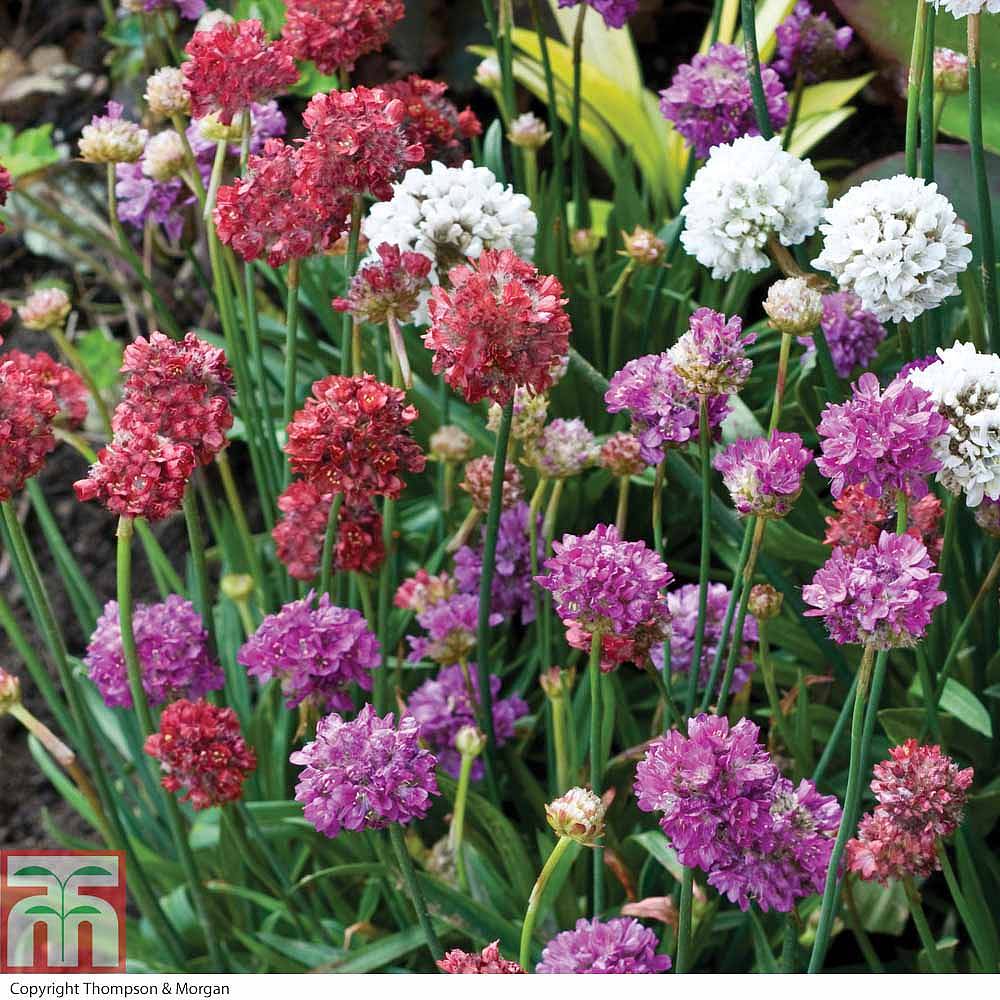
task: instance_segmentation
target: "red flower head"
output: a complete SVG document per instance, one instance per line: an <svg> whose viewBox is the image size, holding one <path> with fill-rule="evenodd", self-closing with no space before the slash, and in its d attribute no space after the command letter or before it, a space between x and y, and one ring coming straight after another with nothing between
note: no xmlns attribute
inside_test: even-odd
<svg viewBox="0 0 1000 1000"><path fill-rule="evenodd" d="M77 429L84 423L88 410L88 392L82 378L66 366L56 361L44 351L31 356L18 350L12 350L3 356L3 360L32 375L38 383L52 391L58 410L54 421L70 429Z"/></svg>
<svg viewBox="0 0 1000 1000"><path fill-rule="evenodd" d="M335 569L342 572L360 572L372 574L381 565L385 558L382 517L370 501L362 501L357 503L345 502L339 511L335 558Z"/></svg>
<svg viewBox="0 0 1000 1000"><path fill-rule="evenodd" d="M190 801L195 811L237 800L241 797L243 782L256 767L256 755L243 738L235 711L231 708L218 707L201 700L194 702L182 699L169 704L161 715L159 731L147 737L144 748L147 754L159 761L163 774L161 785L170 792L185 791L182 801Z"/></svg>
<svg viewBox="0 0 1000 1000"><path fill-rule="evenodd" d="M446 953L443 959L437 961L437 965L442 972L448 974L523 974L524 970L517 962L503 958L499 951L498 940L488 945L479 953L472 953L454 949Z"/></svg>
<svg viewBox="0 0 1000 1000"><path fill-rule="evenodd" d="M481 133L482 129L477 117L469 108L462 112L445 96L447 84L422 78L414 74L405 79L382 85L382 89L390 98L402 101L405 107L405 116L402 124L405 135L410 142L422 146L424 153L423 162L440 161L449 166L458 166L466 157L465 139Z"/></svg>
<svg viewBox="0 0 1000 1000"><path fill-rule="evenodd" d="M3 359L0 363L0 501L6 501L23 488L27 480L37 474L43 467L46 455L54 449L56 443L52 430L52 424L58 412L58 404L49 386L34 371L22 369L16 361Z"/></svg>
<svg viewBox="0 0 1000 1000"><path fill-rule="evenodd" d="M9 171L0 163L0 207L6 203L8 193L12 188L12 180ZM4 233L6 228L2 221L0 221L0 234ZM0 319L0 324L6 320Z"/></svg>
<svg viewBox="0 0 1000 1000"><path fill-rule="evenodd" d="M130 517L142 517L152 521L162 519L180 508L187 483L196 465L195 453L188 444L175 442L138 424L128 432L116 435L110 444L99 453L98 462L91 467L87 478L73 483L77 498L82 501L99 500L114 514Z"/></svg>
<svg viewBox="0 0 1000 1000"><path fill-rule="evenodd" d="M468 493L475 508L485 513L489 507L491 491L494 457L486 455L470 461L465 466L463 480L458 487ZM523 483L520 471L513 463L506 462L501 497L501 505L504 510L511 508L523 498Z"/></svg>
<svg viewBox="0 0 1000 1000"><path fill-rule="evenodd" d="M292 55L283 43L270 43L259 20L243 20L234 22L219 21L209 30L195 32L185 49L189 59L181 66L191 101L192 118L201 118L215 111L223 124L230 125L236 115L250 108L252 103L267 101L295 83L299 75Z"/></svg>
<svg viewBox="0 0 1000 1000"><path fill-rule="evenodd" d="M297 189L303 198L312 198L320 202L339 199L345 194L352 196L369 192L377 199L384 200L392 197L391 183L409 166L420 163L423 157L422 148L409 142L401 126L405 116L405 107L401 101L389 99L383 90L358 86L351 90L314 95L302 116L309 135L299 151L302 167Z"/></svg>
<svg viewBox="0 0 1000 1000"><path fill-rule="evenodd" d="M432 266L432 259L421 253L402 251L395 245L384 243L377 248L378 259L373 259L362 266L352 279L347 297L335 298L331 303L335 310L350 312L360 320L376 324L386 323L390 314L405 323L417 307L420 292L429 285L427 279Z"/></svg>
<svg viewBox="0 0 1000 1000"><path fill-rule="evenodd" d="M313 394L289 424L286 449L293 472L301 475L323 492L344 493L347 500L356 502L378 495L397 498L405 486L401 473L423 471L425 459L407 427L418 418L417 409L405 403L404 391L381 383L369 374L353 377L329 376L313 384Z"/></svg>
<svg viewBox="0 0 1000 1000"><path fill-rule="evenodd" d="M207 464L227 444L226 433L234 422L229 403L234 393L233 376L223 351L208 344L189 331L182 341L176 341L158 332L152 332L148 340L140 337L125 349L122 372L127 374L122 402L116 410L113 421L116 434L151 432L191 448L200 464Z"/></svg>
<svg viewBox="0 0 1000 1000"><path fill-rule="evenodd" d="M343 231L351 205L348 196L323 199L321 207L317 199L304 199L293 194L300 169L300 151L275 138L265 142L263 155L250 155L246 174L218 190L214 219L220 242L230 246L244 260L254 260L266 255L270 267L278 267L294 258L303 258L328 249Z"/></svg>
<svg viewBox="0 0 1000 1000"><path fill-rule="evenodd" d="M560 282L553 276L541 276L535 267L519 258L512 250L486 251L475 262L450 269L449 276L452 288L434 287L430 304L431 328L424 336L425 345L434 352L433 372L444 373L447 383L461 391L470 404L488 397L502 406L511 400L518 386L525 386L539 394L553 385L553 372L568 350L570 327Z"/></svg>
<svg viewBox="0 0 1000 1000"><path fill-rule="evenodd" d="M282 36L297 59L313 61L321 72L331 75L341 69L352 70L359 56L380 50L388 40L390 28L404 16L403 0L286 0L286 15Z"/></svg>
<svg viewBox="0 0 1000 1000"><path fill-rule="evenodd" d="M891 880L906 877L926 878L936 871L939 864L933 838L922 837L902 830L886 815L877 810L862 817L858 827L858 837L848 841L846 847L846 864L849 871L855 872L865 881L876 880L885 885Z"/></svg>

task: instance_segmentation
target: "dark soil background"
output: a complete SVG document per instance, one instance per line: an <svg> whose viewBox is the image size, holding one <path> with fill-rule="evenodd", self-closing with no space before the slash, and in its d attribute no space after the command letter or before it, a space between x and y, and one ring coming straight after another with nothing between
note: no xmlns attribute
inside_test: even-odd
<svg viewBox="0 0 1000 1000"><path fill-rule="evenodd" d="M111 89L104 62L108 48L99 35L105 26L98 2L28 0L0 5L0 120L19 129L44 122L54 122L56 141L72 143L88 118L102 105ZM465 52L467 45L485 41L480 3L469 0L407 0L407 16L397 29L390 48L358 65L357 82L373 84L411 72L448 79L458 104L469 103L485 117L493 114L492 104L470 86L477 58ZM57 829L77 838L89 834L34 765L22 728L10 717L0 718L0 846L57 847ZM67 540L103 602L114 594L114 523L98 505L76 503L71 484L85 473L85 463L65 445L52 454L39 480ZM696 50L712 6L711 0L644 0L632 25L649 87L666 87L675 68ZM861 95L859 112L812 155L836 174L902 147L901 105L895 93L893 68L889 68ZM13 53L26 63L40 46L58 46L78 72L64 93L37 94L4 103L4 74L9 72ZM75 286L72 272L49 259L33 256L15 234L0 236L0 297L18 299L39 279L57 277ZM19 507L50 589L58 619L66 624L70 651L80 654L87 640L78 630L41 535L22 498ZM0 552L0 586L30 635L34 634L6 555ZM5 331L6 347L53 350L46 337L19 329L15 318ZM175 519L158 528L166 552L183 551L183 524ZM142 557L136 558L136 597L155 600L155 592ZM192 320L190 302L171 301L171 287L162 289L182 325ZM19 665L5 637L0 635L0 664L17 672ZM25 684L27 707L50 722L40 698ZM869 65L867 54L857 45L849 69L860 72ZM106 321L118 336L128 337L128 328L120 317ZM237 472L250 476L242 455L234 452ZM527 10L518 9L518 23L530 24ZM598 190L604 179L593 178Z"/></svg>

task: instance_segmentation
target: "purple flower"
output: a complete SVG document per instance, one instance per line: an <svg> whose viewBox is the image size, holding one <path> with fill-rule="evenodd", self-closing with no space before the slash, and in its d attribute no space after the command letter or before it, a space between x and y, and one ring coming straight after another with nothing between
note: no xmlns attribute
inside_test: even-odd
<svg viewBox="0 0 1000 1000"><path fill-rule="evenodd" d="M851 292L838 292L823 296L821 326L829 346L837 376L847 379L856 366L865 367L873 360L880 345L887 335L885 328L875 315L862 307L861 300ZM810 350L815 350L812 335L798 338L798 342Z"/></svg>
<svg viewBox="0 0 1000 1000"><path fill-rule="evenodd" d="M853 37L853 30L849 27L836 28L825 13L814 14L809 2L803 0L797 4L788 18L776 28L777 56L773 64L774 69L788 81L794 81L800 73L804 83L815 83L826 78L841 60Z"/></svg>
<svg viewBox="0 0 1000 1000"><path fill-rule="evenodd" d="M117 213L120 220L138 230L144 230L147 221L163 226L169 240L176 242L180 237L185 223L185 209L194 202L194 197L187 190L183 182L178 177L167 181L157 181L144 175L141 160L133 163L116 163L116 185Z"/></svg>
<svg viewBox="0 0 1000 1000"><path fill-rule="evenodd" d="M551 479L562 479L578 475L597 460L599 447L593 434L581 419L575 418L567 420L559 418L554 420L545 427L538 436L528 442L525 451L524 462L538 470L541 476Z"/></svg>
<svg viewBox="0 0 1000 1000"><path fill-rule="evenodd" d="M651 621L663 619L666 614L666 603L660 591L673 580L673 574L655 551L650 550L642 541L630 542L620 539L615 526L600 524L583 537L569 534L553 544L554 555L545 562L548 574L536 577L536 582L553 594L556 611L565 624L571 623L591 633L597 631L626 638Z"/></svg>
<svg viewBox="0 0 1000 1000"><path fill-rule="evenodd" d="M619 29L623 27L628 19L632 17L639 9L639 0L585 0L585 2L602 16L608 28ZM559 8L576 7L582 0L559 0Z"/></svg>
<svg viewBox="0 0 1000 1000"><path fill-rule="evenodd" d="M225 679L222 669L210 656L207 631L192 604L177 595L169 595L164 602L150 605L136 603L133 612L133 628L141 671L143 687L152 705L158 705L181 698L196 699L223 686ZM121 638L119 607L116 601L108 601L90 640L84 660L90 677L108 707L133 708Z"/></svg>
<svg viewBox="0 0 1000 1000"><path fill-rule="evenodd" d="M528 530L529 506L525 501L520 502L501 512L496 553L496 562L491 594L491 610L510 622L517 616L525 626L534 620L534 603L532 594L530 542ZM479 595L482 564L482 542L476 547L464 546L456 552L454 562L455 577L462 593ZM542 517L538 514L536 524L536 546L538 559L544 558L544 543L541 530Z"/></svg>
<svg viewBox="0 0 1000 1000"><path fill-rule="evenodd" d="M661 92L660 111L687 141L698 158L706 159L712 147L728 143L747 135L759 135L752 101L746 55L738 46L718 42L707 53L695 55L691 63L679 66L669 87ZM779 76L773 69L765 66L761 70L768 111L774 128L779 129L788 122L789 108L787 94Z"/></svg>
<svg viewBox="0 0 1000 1000"><path fill-rule="evenodd" d="M885 490L904 491L915 500L927 494L926 477L942 468L931 447L932 442L947 431L948 421L938 413L930 394L903 379L896 379L881 393L877 375L865 372L852 387L852 398L843 404L827 404L818 427L822 454L815 462L822 474L831 478L831 494L838 498L847 485L862 483L868 495L879 498Z"/></svg>
<svg viewBox="0 0 1000 1000"><path fill-rule="evenodd" d="M705 308L700 308L691 315L688 329L668 352L675 369L692 395L710 397L738 392L745 383L754 364L746 355L744 348L756 341L756 333L742 333L742 320L735 316L727 321L724 314Z"/></svg>
<svg viewBox="0 0 1000 1000"><path fill-rule="evenodd" d="M431 796L439 794L434 772L436 758L418 745L418 723L411 717L402 718L397 729L392 712L380 719L371 704L365 704L355 720L347 722L335 712L318 721L316 739L290 755L290 762L304 766L296 788L295 799L304 804L304 816L322 834L335 838L342 830L381 829L392 823L406 824L415 819L423 819L431 806Z"/></svg>
<svg viewBox="0 0 1000 1000"><path fill-rule="evenodd" d="M408 711L418 723L420 739L436 754L440 768L455 778L459 776L461 757L454 745L455 736L463 726L477 726L477 710L471 696L478 702L479 686L474 664L468 664L468 682L462 667L457 665L443 667L435 678L427 680L410 695L407 705ZM499 699L501 679L491 674L490 687L492 698L494 727L497 746L502 746L513 737L515 722L529 711L527 704L517 696ZM480 780L484 772L482 761L478 759L473 762L471 774L472 780Z"/></svg>
<svg viewBox="0 0 1000 1000"><path fill-rule="evenodd" d="M699 590L698 584L687 584L669 593L667 599L671 622L670 648L672 673L690 674L698 616ZM699 670L699 685L703 688L708 682L712 665L722 634L722 625L730 595L729 587L721 583L709 583L704 639ZM740 691L756 668L748 643L758 640L757 620L749 613L744 621L740 662L735 667L731 690L735 692ZM658 645L651 648L650 657L657 669L663 670L663 649ZM730 627L730 638L735 630L734 621Z"/></svg>
<svg viewBox="0 0 1000 1000"><path fill-rule="evenodd" d="M314 606L315 595L311 591L305 598L285 605L278 613L267 616L239 651L237 661L262 682L280 677L287 708L295 708L307 700L322 710L350 711L354 706L347 688L354 682L364 690L370 690L372 683L370 673L380 662L380 645L359 611L334 606L327 594L322 594Z"/></svg>
<svg viewBox="0 0 1000 1000"><path fill-rule="evenodd" d="M180 16L189 20L197 20L206 10L205 0L143 0L143 9L146 13L164 9L175 8Z"/></svg>
<svg viewBox="0 0 1000 1000"><path fill-rule="evenodd" d="M273 99L264 103L251 103L251 131L249 151L252 155L262 153L266 140L283 136L286 129L286 119L279 107L277 101ZM206 184L210 173L217 146L217 142L203 136L196 120L185 131ZM237 157L241 154L240 143L230 143L227 149L229 155Z"/></svg>
<svg viewBox="0 0 1000 1000"><path fill-rule="evenodd" d="M418 662L426 657L444 665L455 664L466 661L476 645L479 603L477 594L458 593L436 602L417 615L417 623L428 632L425 637L408 637L411 648L409 661ZM489 621L491 626L500 624L504 618L499 614L492 611Z"/></svg>
<svg viewBox="0 0 1000 1000"><path fill-rule="evenodd" d="M642 458L648 465L655 465L663 460L665 446L682 445L698 435L699 406L698 400L677 373L669 353L658 355L648 355L630 361L612 377L604 398L608 412L615 413L625 410L631 411L633 431L638 439ZM708 401L710 427L715 428L725 419L729 408L727 396L711 396Z"/></svg>
<svg viewBox="0 0 1000 1000"><path fill-rule="evenodd" d="M558 933L544 948L541 961L534 970L540 974L655 974L667 971L671 966L670 956L657 954L658 939L654 933L633 918L618 917L606 921L579 919L574 929Z"/></svg>
<svg viewBox="0 0 1000 1000"><path fill-rule="evenodd" d="M801 437L796 433L773 431L769 440L763 437L739 440L730 445L715 459L714 466L722 475L736 508L741 514L772 518L785 517L800 494L804 470L812 460L813 454L803 446Z"/></svg>
<svg viewBox="0 0 1000 1000"><path fill-rule="evenodd" d="M909 534L898 535L883 531L877 544L858 549L849 555L843 547L835 548L829 560L816 572L812 583L803 588L803 600L813 607L803 613L807 616L824 618L831 637L839 644L872 642L880 649L914 645L929 624L934 609L947 599L939 588L941 574L933 572L933 564L923 542Z"/></svg>
<svg viewBox="0 0 1000 1000"><path fill-rule="evenodd" d="M921 371L940 361L936 352L929 355L915 359L904 364L900 369L897 378L901 380L906 379L909 374L914 371Z"/></svg>

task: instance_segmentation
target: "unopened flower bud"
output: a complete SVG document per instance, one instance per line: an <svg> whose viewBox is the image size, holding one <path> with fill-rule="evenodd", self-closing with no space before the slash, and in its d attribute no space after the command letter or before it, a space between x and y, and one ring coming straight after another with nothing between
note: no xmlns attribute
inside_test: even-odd
<svg viewBox="0 0 1000 1000"><path fill-rule="evenodd" d="M557 666L552 666L540 675L539 682L546 696L551 700L557 700L566 696L571 692L575 679L575 668L564 670Z"/></svg>
<svg viewBox="0 0 1000 1000"><path fill-rule="evenodd" d="M531 112L527 112L516 118L511 122L508 134L508 138L513 145L532 150L537 150L544 146L551 137L551 133L546 129L544 122Z"/></svg>
<svg viewBox="0 0 1000 1000"><path fill-rule="evenodd" d="M599 464L614 475L621 477L638 475L645 469L647 464L641 456L641 447L638 438L633 434L626 432L618 432L610 437L601 448L599 459Z"/></svg>
<svg viewBox="0 0 1000 1000"><path fill-rule="evenodd" d="M187 115L190 110L190 98L186 87L182 70L176 67L163 67L154 73L147 79L145 95L145 99L152 114L164 118L171 118L177 115Z"/></svg>
<svg viewBox="0 0 1000 1000"><path fill-rule="evenodd" d="M147 144L142 164L143 173L154 180L163 182L171 180L182 171L185 161L185 151L181 137L175 130L165 130L151 137Z"/></svg>
<svg viewBox="0 0 1000 1000"><path fill-rule="evenodd" d="M217 113L214 112L197 119L196 123L203 138L210 141L217 142L223 141L233 143L241 140L243 132L243 115L236 115L229 125L224 124L220 119Z"/></svg>
<svg viewBox="0 0 1000 1000"><path fill-rule="evenodd" d="M486 58L479 63L475 72L475 82L480 86L489 91L496 91L500 89L502 79L500 66L497 60L493 58Z"/></svg>
<svg viewBox="0 0 1000 1000"><path fill-rule="evenodd" d="M438 461L460 463L468 460L471 454L473 446L473 439L457 425L443 425L430 435L429 448L431 457Z"/></svg>
<svg viewBox="0 0 1000 1000"><path fill-rule="evenodd" d="M783 602L783 595L772 586L768 584L759 584L753 586L750 593L747 606L751 615L758 620L767 620L775 618L780 614Z"/></svg>
<svg viewBox="0 0 1000 1000"><path fill-rule="evenodd" d="M91 163L130 163L138 161L142 155L148 133L136 124L122 117L123 107L115 102L108 102L106 114L93 116L91 122L83 128L78 146L81 159Z"/></svg>
<svg viewBox="0 0 1000 1000"><path fill-rule="evenodd" d="M652 232L637 225L631 234L621 232L624 248L620 253L640 265L656 265L661 264L665 250L665 243Z"/></svg>
<svg viewBox="0 0 1000 1000"><path fill-rule="evenodd" d="M29 295L17 312L24 326L30 329L43 331L62 327L71 309L71 304L66 292L59 288L44 288L36 291Z"/></svg>
<svg viewBox="0 0 1000 1000"><path fill-rule="evenodd" d="M975 510L974 515L977 524L985 533L995 538L1000 538L1000 501L993 501L988 497L984 497L983 501Z"/></svg>
<svg viewBox="0 0 1000 1000"><path fill-rule="evenodd" d="M589 790L576 786L546 806L546 814L549 825L559 837L568 837L585 846L595 846L604 833L605 808L599 796Z"/></svg>
<svg viewBox="0 0 1000 1000"><path fill-rule="evenodd" d="M601 236L592 229L586 228L578 228L571 231L569 240L571 250L576 257L586 257L595 253L601 242Z"/></svg>
<svg viewBox="0 0 1000 1000"><path fill-rule="evenodd" d="M20 683L17 677L0 668L0 715L7 713L11 708L20 703L21 699L20 688Z"/></svg>
<svg viewBox="0 0 1000 1000"><path fill-rule="evenodd" d="M934 89L939 92L946 95L958 95L968 91L969 67L968 59L966 55L948 48L938 47L934 53L933 75Z"/></svg>
<svg viewBox="0 0 1000 1000"><path fill-rule="evenodd" d="M225 596L236 603L247 601L253 595L255 588L254 578L248 574L225 574L220 581L220 588Z"/></svg>
<svg viewBox="0 0 1000 1000"><path fill-rule="evenodd" d="M474 726L468 725L460 728L454 739L455 748L464 757L479 757L486 745L486 736Z"/></svg>
<svg viewBox="0 0 1000 1000"><path fill-rule="evenodd" d="M822 317L823 306L821 294L802 277L794 277L780 280L772 284L763 303L764 310L776 330L783 334L799 336L815 329Z"/></svg>

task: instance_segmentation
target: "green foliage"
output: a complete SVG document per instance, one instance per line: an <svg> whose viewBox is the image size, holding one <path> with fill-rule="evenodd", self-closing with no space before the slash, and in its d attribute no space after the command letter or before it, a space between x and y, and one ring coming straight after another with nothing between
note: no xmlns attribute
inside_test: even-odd
<svg viewBox="0 0 1000 1000"><path fill-rule="evenodd" d="M12 125L0 122L0 160L10 173L14 180L42 170L60 160L60 153L55 149L52 139L53 124L45 124L25 129L17 133Z"/></svg>

